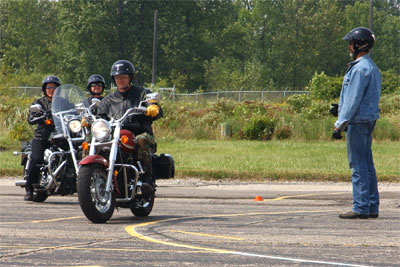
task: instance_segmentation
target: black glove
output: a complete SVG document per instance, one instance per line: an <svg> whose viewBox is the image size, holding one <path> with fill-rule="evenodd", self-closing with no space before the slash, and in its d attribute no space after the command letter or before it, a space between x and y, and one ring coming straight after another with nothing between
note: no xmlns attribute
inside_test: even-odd
<svg viewBox="0 0 400 267"><path fill-rule="evenodd" d="M95 115L97 114L98 109L98 105L95 105L91 106L90 110L91 108L91 113Z"/></svg>
<svg viewBox="0 0 400 267"><path fill-rule="evenodd" d="M342 139L341 131L342 130L336 129L332 132L332 138L335 139Z"/></svg>
<svg viewBox="0 0 400 267"><path fill-rule="evenodd" d="M336 104L332 103L331 106L332 106L329 111L330 113L331 114L336 117L338 117L338 104Z"/></svg>

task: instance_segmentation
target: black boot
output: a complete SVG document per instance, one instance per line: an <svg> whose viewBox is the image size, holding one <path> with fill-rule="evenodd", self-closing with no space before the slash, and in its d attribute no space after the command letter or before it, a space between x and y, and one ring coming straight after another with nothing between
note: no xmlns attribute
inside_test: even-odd
<svg viewBox="0 0 400 267"><path fill-rule="evenodd" d="M31 189L27 189L26 191L26 195L24 197L24 201L33 201L33 190Z"/></svg>
<svg viewBox="0 0 400 267"><path fill-rule="evenodd" d="M141 190L143 195L147 196L153 194L155 192L154 188L154 184L151 177L152 176L146 175L145 176L141 178L142 183Z"/></svg>
<svg viewBox="0 0 400 267"><path fill-rule="evenodd" d="M144 182L141 187L142 193L145 196L149 196L154 193L154 188L151 184Z"/></svg>

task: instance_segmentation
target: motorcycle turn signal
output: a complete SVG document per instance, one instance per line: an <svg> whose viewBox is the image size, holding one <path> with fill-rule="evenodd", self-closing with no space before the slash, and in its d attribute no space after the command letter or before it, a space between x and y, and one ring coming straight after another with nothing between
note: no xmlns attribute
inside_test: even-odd
<svg viewBox="0 0 400 267"><path fill-rule="evenodd" d="M89 148L89 143L87 142L83 142L82 145L81 144L83 150L88 150Z"/></svg>

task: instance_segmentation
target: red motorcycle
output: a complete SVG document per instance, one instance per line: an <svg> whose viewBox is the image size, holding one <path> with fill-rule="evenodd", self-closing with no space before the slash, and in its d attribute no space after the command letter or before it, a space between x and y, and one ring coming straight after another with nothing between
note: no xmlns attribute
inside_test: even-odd
<svg viewBox="0 0 400 267"><path fill-rule="evenodd" d="M146 216L150 214L153 208L155 195L154 190L150 193L142 187L141 176L146 175L140 162L135 157L136 143L136 139L133 133L128 130L122 129L124 122L128 117L146 113L145 103L158 101L160 96L156 93L152 93L147 95L145 100L140 102L139 106L128 109L122 117L116 120L112 118L110 121L99 119L95 120L91 126L92 139L90 146L89 155L79 162L80 166L77 182L77 191L80 205L83 212L88 219L95 223L105 223L112 217L115 207L130 208L131 212L136 216ZM153 175L154 186L156 179L166 179L174 177L174 162L172 157L168 154L162 154L158 156L154 154L152 157Z"/></svg>

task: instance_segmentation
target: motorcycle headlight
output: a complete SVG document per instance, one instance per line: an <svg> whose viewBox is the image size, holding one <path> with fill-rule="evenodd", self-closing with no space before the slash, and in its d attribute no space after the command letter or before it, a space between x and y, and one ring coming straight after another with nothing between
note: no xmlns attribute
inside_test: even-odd
<svg viewBox="0 0 400 267"><path fill-rule="evenodd" d="M78 133L80 132L82 128L82 124L81 121L77 120L72 120L68 123L68 127L70 131L74 133Z"/></svg>
<svg viewBox="0 0 400 267"><path fill-rule="evenodd" d="M111 127L109 123L105 120L101 119L97 120L92 124L91 130L92 134L96 139L97 140L102 141L109 137L111 133Z"/></svg>

